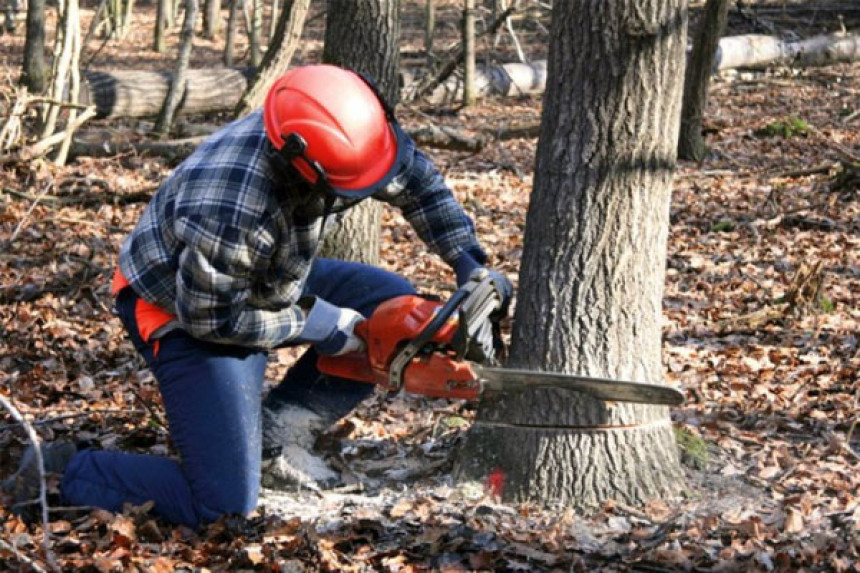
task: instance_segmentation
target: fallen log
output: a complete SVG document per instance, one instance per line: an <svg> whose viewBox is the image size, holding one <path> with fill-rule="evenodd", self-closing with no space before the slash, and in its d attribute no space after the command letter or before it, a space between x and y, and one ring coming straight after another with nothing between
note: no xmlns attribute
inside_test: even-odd
<svg viewBox="0 0 860 573"><path fill-rule="evenodd" d="M794 42L782 40L774 36L750 35L724 37L720 40L714 64L714 71L742 68L759 69L774 65L800 67L822 66L844 62L860 61L860 35L831 34ZM95 105L98 119L156 116L162 107L170 82L170 73L131 70L85 72L80 103L87 105ZM179 108L180 113L189 114L231 110L235 107L247 87L250 71L246 69L223 68L188 70L188 89ZM496 96L507 97L543 93L546 83L546 60L539 60L529 64L511 63L478 68L476 86L478 97ZM454 74L420 99L429 104L447 104L461 100L463 83L461 75ZM402 99L409 102L417 97L422 84L423 74L419 69L402 72Z"/></svg>
<svg viewBox="0 0 860 573"><path fill-rule="evenodd" d="M860 60L860 36L843 34L822 35L799 41L785 41L772 36L750 34L746 35L725 37L720 40L714 63L714 71L741 68L760 69L772 66L808 67L824 66L839 63L852 62Z"/></svg>
<svg viewBox="0 0 860 573"><path fill-rule="evenodd" d="M84 132L75 137L70 150L70 157L109 157L121 154L130 153L162 157L174 162L180 161L192 153L198 145L221 126L213 125L184 125L179 126L183 136L177 139L160 141L154 140L134 140L111 131L101 129ZM490 138L482 135L471 136L452 128L445 126L426 125L413 128L404 128L420 147L431 147L456 151L479 152Z"/></svg>
<svg viewBox="0 0 860 573"><path fill-rule="evenodd" d="M79 103L96 106L97 119L148 117L157 116L162 107L170 85L171 73L136 70L118 70L114 71L93 71L85 72ZM196 69L187 71L187 88L176 113L203 113L229 110L236 106L247 87L249 71L244 69L222 68L218 69Z"/></svg>
<svg viewBox="0 0 860 573"><path fill-rule="evenodd" d="M102 130L91 132L85 132L73 140L69 153L70 157L110 157L126 153L145 154L153 156L163 157L173 162L178 162L190 155L205 139L205 135L172 140L158 141L152 140L136 141L126 138L120 137Z"/></svg>

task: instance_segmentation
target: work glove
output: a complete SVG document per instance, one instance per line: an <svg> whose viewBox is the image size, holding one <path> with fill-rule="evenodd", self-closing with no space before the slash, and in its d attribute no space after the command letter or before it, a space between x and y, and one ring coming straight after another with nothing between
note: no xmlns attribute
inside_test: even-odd
<svg viewBox="0 0 860 573"><path fill-rule="evenodd" d="M365 343L354 331L357 324L365 320L364 316L352 309L335 306L317 297L305 297L298 303L306 312L305 326L297 339L298 342L311 343L319 354L335 356L365 349Z"/></svg>
<svg viewBox="0 0 860 573"><path fill-rule="evenodd" d="M474 278L480 273L484 272L488 272L501 302L499 310L493 313L490 318L494 321L499 321L507 316L513 294L513 286L506 276L498 271L485 268L476 261L468 254L463 254L457 261L454 266L458 287L462 287L465 283Z"/></svg>
<svg viewBox="0 0 860 573"><path fill-rule="evenodd" d="M496 338L493 333L493 326L491 320L484 320L472 337L471 342L468 347L466 358L480 364L488 364L495 360L496 356Z"/></svg>

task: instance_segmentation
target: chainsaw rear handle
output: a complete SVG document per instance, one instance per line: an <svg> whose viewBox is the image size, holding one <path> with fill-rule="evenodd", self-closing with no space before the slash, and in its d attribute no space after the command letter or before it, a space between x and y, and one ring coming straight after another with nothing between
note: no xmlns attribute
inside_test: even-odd
<svg viewBox="0 0 860 573"><path fill-rule="evenodd" d="M395 356L391 363L389 370L389 386L392 391L399 390L402 384L404 370L418 353L448 321L453 314L470 294L473 288L466 288L472 286L471 282L457 290L447 302L443 305L424 329Z"/></svg>

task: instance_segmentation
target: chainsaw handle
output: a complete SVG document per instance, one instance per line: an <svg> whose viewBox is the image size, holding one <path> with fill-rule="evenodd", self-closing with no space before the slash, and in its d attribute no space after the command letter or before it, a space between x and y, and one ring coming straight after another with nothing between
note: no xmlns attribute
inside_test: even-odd
<svg viewBox="0 0 860 573"><path fill-rule="evenodd" d="M404 370L418 353L446 323L470 293L471 289L461 286L439 310L430 321L413 340L408 343L392 360L389 370L389 390L398 391L402 385Z"/></svg>

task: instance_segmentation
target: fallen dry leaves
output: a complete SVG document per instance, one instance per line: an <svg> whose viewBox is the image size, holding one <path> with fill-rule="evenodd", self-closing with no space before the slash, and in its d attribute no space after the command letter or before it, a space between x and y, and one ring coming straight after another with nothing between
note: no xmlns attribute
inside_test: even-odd
<svg viewBox="0 0 860 573"><path fill-rule="evenodd" d="M856 430L860 355L860 208L857 185L832 189L836 168L801 170L843 162L839 146L860 153L859 120L842 121L860 106L860 66L854 65L791 73L736 74L714 81L706 123L713 155L701 165L680 163L674 186L664 308L664 360L667 380L687 390L689 402L672 413L683 442L688 484L681 496L634 508L610 501L595 515L581 516L562 509L499 505L489 482L479 491L463 491L450 484L451 455L474 415L472 406L456 402L376 396L332 430L320 445L344 474L351 488L326 494L265 492L259 512L245 519L229 518L197 531L165 524L139 506L117 514L86 508L55 508L50 525L51 543L62 568L107 571L253 570L258 571L670 571L860 571L860 430ZM125 156L106 160L83 159L63 169L40 164L9 167L0 176L0 389L35 423L45 439L71 437L96 446L167 455L172 453L156 386L111 314L108 281L118 246L139 215L147 196L172 166L157 158ZM474 220L495 265L516 281L536 141L518 139L494 143L475 155L431 151ZM410 277L423 291L446 295L453 280L449 270L428 252L397 212L384 212L382 265ZM456 115L432 118L466 131L539 117L539 100L490 101ZM17 567L26 558L42 564L40 526L27 526L0 506L0 566ZM0 477L12 472L26 438L0 413ZM760 137L754 133L774 120L801 117L817 129L803 138ZM274 382L296 355L288 351L273 355L268 376ZM404 109L405 123L427 121L417 110Z"/></svg>

